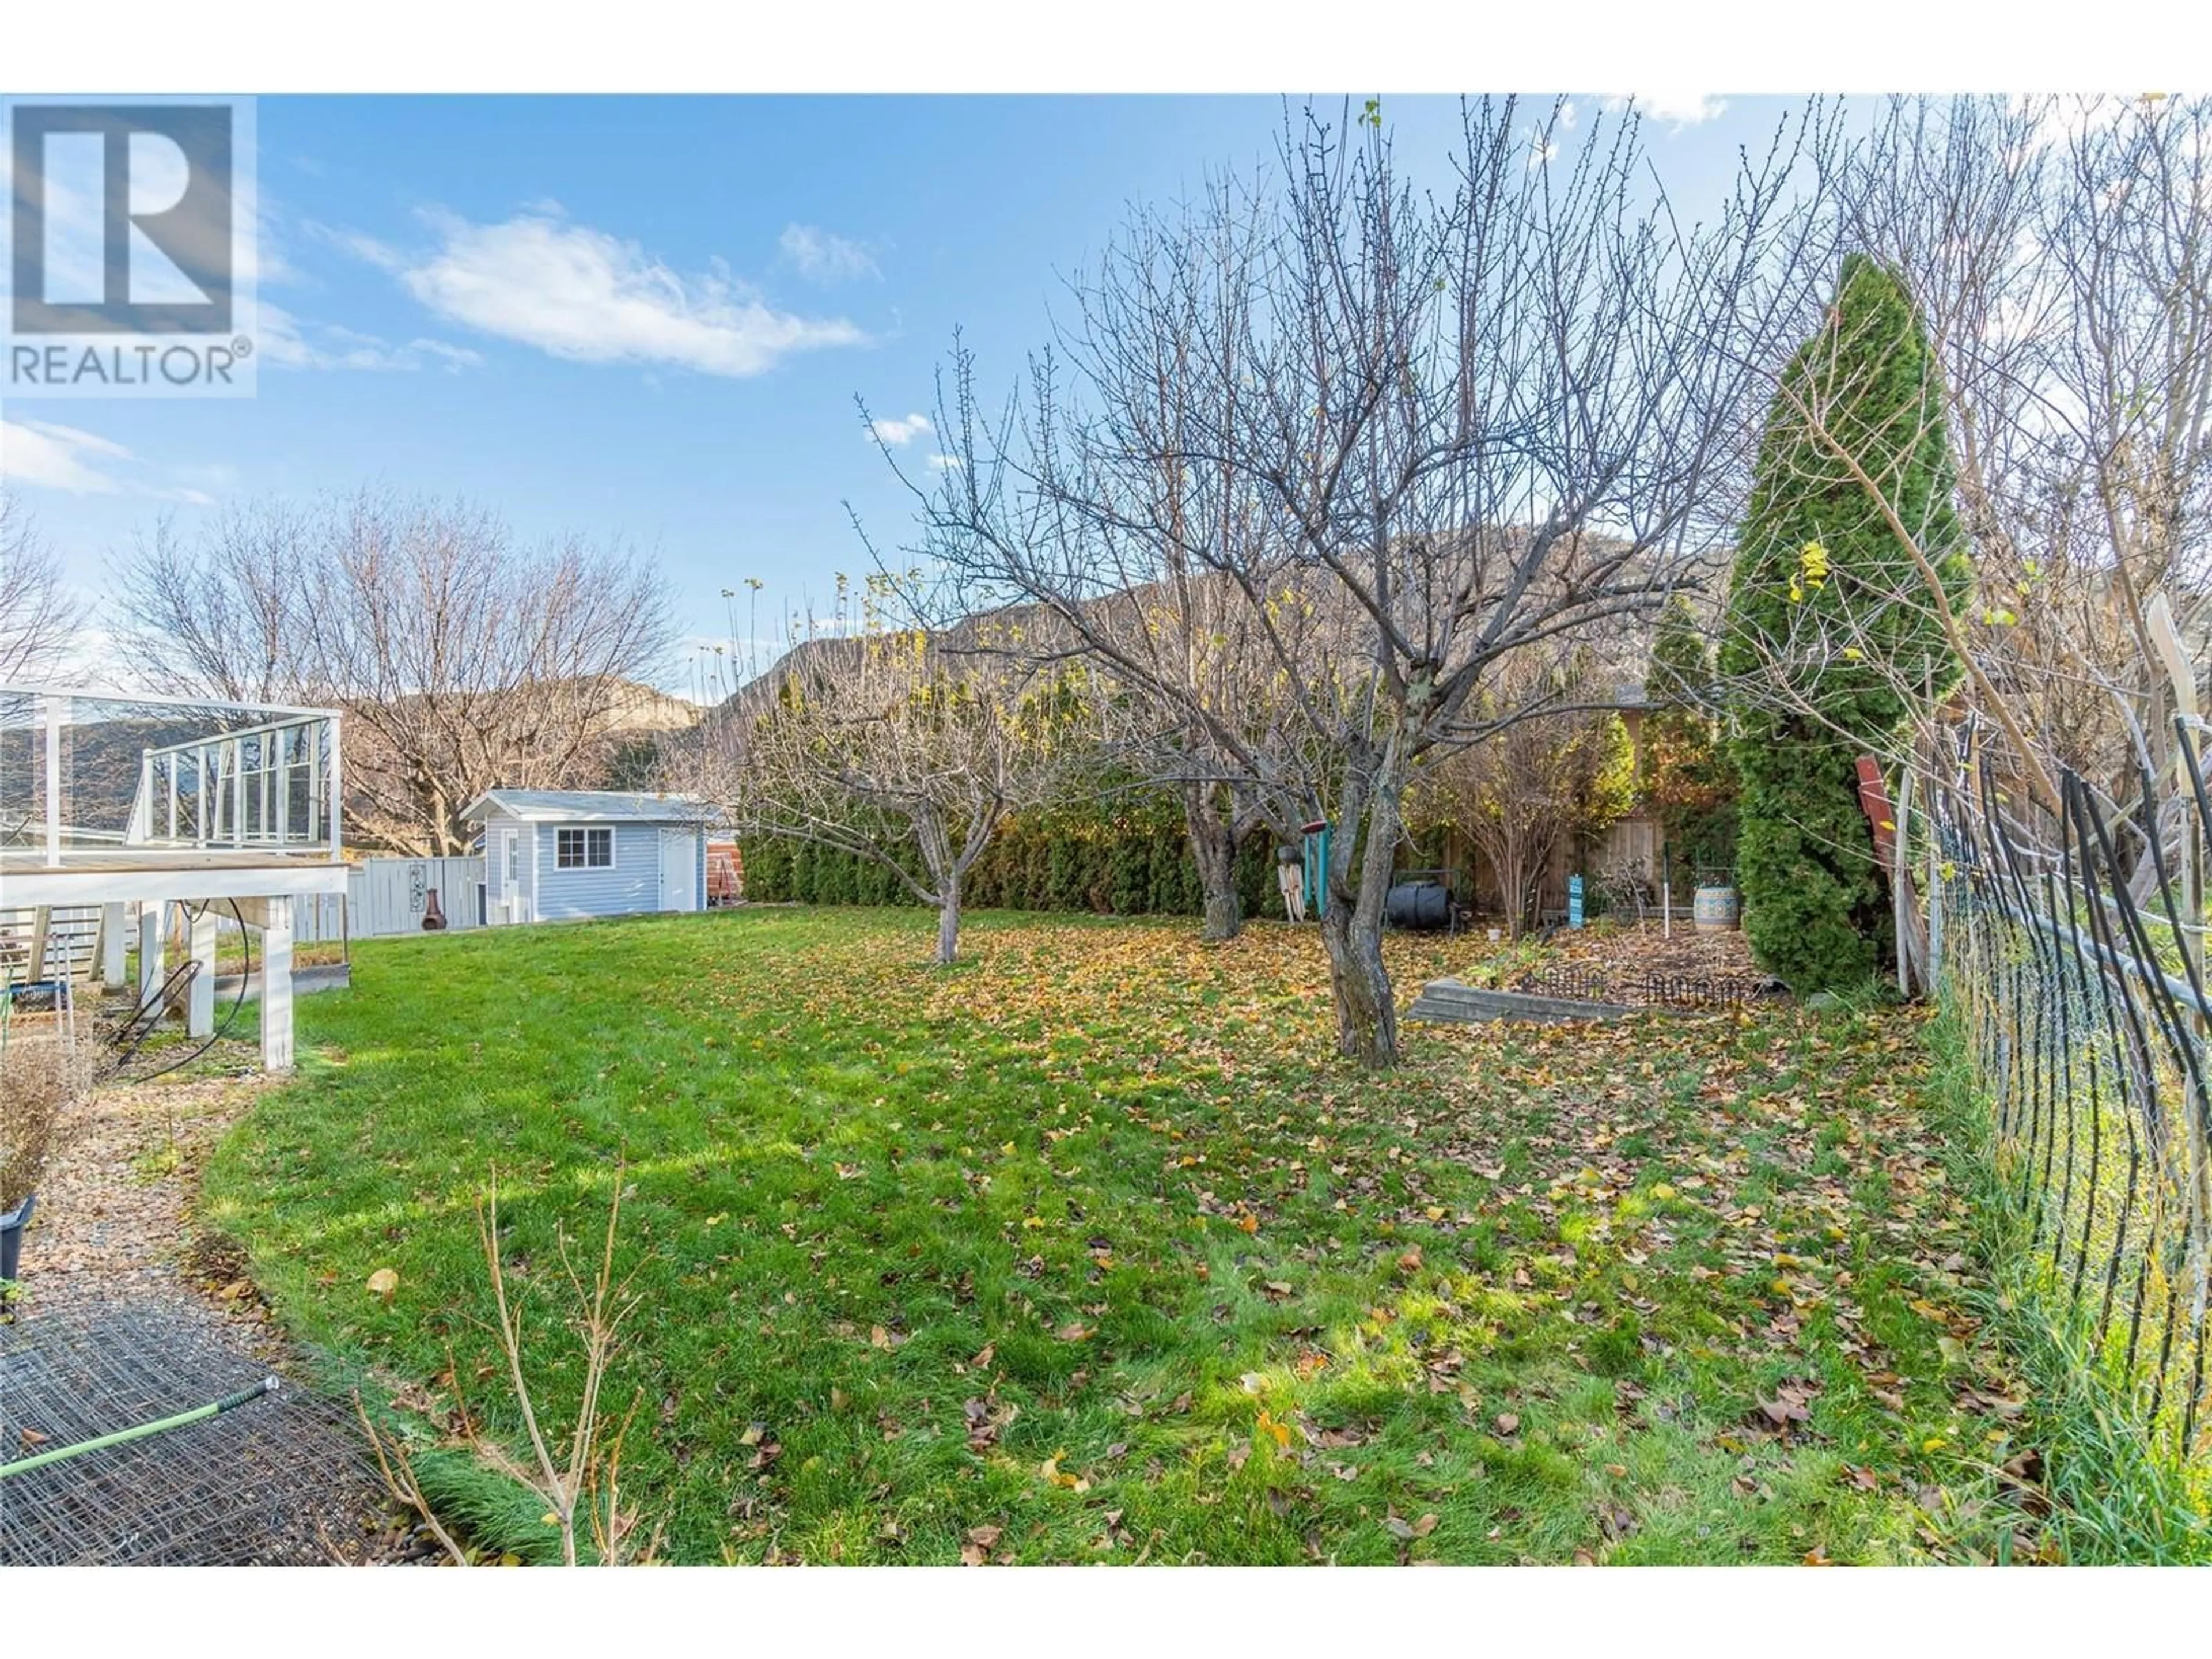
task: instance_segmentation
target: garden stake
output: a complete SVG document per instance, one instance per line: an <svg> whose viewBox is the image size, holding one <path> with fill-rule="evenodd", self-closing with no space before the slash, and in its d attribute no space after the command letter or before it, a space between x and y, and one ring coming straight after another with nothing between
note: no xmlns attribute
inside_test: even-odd
<svg viewBox="0 0 2212 1659"><path fill-rule="evenodd" d="M173 1415L0 1465L0 1480L29 1472L82 1455L143 1438L189 1424L213 1418L278 1389L279 1380L272 1375L232 1395Z"/></svg>

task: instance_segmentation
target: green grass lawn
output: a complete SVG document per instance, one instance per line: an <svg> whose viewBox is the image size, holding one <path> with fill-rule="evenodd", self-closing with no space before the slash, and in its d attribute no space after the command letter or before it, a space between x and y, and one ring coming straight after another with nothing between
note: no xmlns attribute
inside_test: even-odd
<svg viewBox="0 0 2212 1659"><path fill-rule="evenodd" d="M1972 1313L1966 1215L1917 1096L1925 1064L1911 1015L1772 1012L1572 1030L1408 1028L1408 1064L1376 1079L1332 1057L1319 940L1273 925L1206 947L1188 924L978 916L954 970L924 967L931 920L915 912L779 909L356 943L354 990L301 1000L301 1076L263 1100L207 1169L202 1221L244 1242L276 1310L343 1374L371 1374L427 1443L453 1425L458 1372L471 1410L501 1425L472 1200L496 1164L512 1271L533 1293L543 1395L558 1419L580 1369L558 1332L556 1227L595 1237L620 1158L630 1188L621 1252L644 1298L610 1394L643 1403L625 1456L629 1486L679 1560L951 1563L975 1536L995 1559L1041 1561L1852 1562L2030 1553L2046 1548L2002 1465L2028 1444L2033 1425ZM1402 995L1485 947L1463 941L1391 941ZM387 1267L399 1280L388 1306L365 1282Z"/></svg>

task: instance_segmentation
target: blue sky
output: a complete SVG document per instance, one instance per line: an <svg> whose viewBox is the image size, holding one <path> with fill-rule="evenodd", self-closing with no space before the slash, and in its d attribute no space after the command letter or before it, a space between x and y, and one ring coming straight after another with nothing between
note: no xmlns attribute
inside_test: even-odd
<svg viewBox="0 0 2212 1659"><path fill-rule="evenodd" d="M759 578L763 617L827 593L835 571L865 568L844 502L888 545L904 533L905 499L860 428L854 396L894 421L931 408L933 372L958 326L1000 377L1045 337L1063 278L1097 250L1132 199L1175 197L1222 165L1251 165L1270 152L1284 106L1268 98L265 98L258 101L263 359L257 397L233 401L9 400L0 471L88 593L98 594L111 553L167 513L187 534L230 498L301 497L372 483L476 499L532 537L567 530L629 543L661 561L687 637L724 636L723 590ZM1782 100L1664 96L1650 126L1652 152L1678 198L1703 208L1728 179L1739 143L1764 143ZM1401 158L1442 171L1458 119L1449 100L1385 100ZM690 687L689 647L669 662L669 689ZM902 455L926 467L930 436L912 428Z"/></svg>

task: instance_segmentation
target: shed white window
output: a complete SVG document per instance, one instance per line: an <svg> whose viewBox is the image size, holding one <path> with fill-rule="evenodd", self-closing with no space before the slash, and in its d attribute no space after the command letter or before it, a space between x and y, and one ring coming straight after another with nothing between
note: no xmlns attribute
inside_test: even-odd
<svg viewBox="0 0 2212 1659"><path fill-rule="evenodd" d="M556 831L556 868L562 870L609 868L614 865L613 832L611 828L560 828Z"/></svg>

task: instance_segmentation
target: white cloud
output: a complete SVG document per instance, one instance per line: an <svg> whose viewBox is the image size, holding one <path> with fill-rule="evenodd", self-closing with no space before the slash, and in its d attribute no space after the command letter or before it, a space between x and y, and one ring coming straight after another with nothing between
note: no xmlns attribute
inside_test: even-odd
<svg viewBox="0 0 2212 1659"><path fill-rule="evenodd" d="M959 469L965 464L959 456L944 453L933 453L929 458L928 464L933 470L942 471Z"/></svg>
<svg viewBox="0 0 2212 1659"><path fill-rule="evenodd" d="M1698 125L1717 118L1728 107L1725 100L1710 94L1676 92L1641 92L1627 95L1616 94L1605 99L1607 108L1618 111L1632 97L1635 109L1644 115L1676 127Z"/></svg>
<svg viewBox="0 0 2212 1659"><path fill-rule="evenodd" d="M873 258L862 245L814 226L794 223L787 226L779 240L783 254L804 277L824 284L869 276L881 277L881 272Z"/></svg>
<svg viewBox="0 0 2212 1659"><path fill-rule="evenodd" d="M75 495L127 495L149 496L195 505L213 505L212 498L199 489L161 483L145 477L142 460L126 447L80 428L38 421L0 420L0 482L12 487L29 487Z"/></svg>
<svg viewBox="0 0 2212 1659"><path fill-rule="evenodd" d="M873 420L868 423L867 434L874 440L892 447L902 447L933 432L933 425L927 416L915 411L902 417Z"/></svg>
<svg viewBox="0 0 2212 1659"><path fill-rule="evenodd" d="M264 301L259 306L259 337L264 361L282 368L375 371L413 371L435 363L452 373L483 364L481 353L446 342L423 337L394 346L380 337L333 324L304 323L288 311Z"/></svg>
<svg viewBox="0 0 2212 1659"><path fill-rule="evenodd" d="M363 237L333 234L333 240L390 271L426 308L453 322L536 347L556 357L584 362L668 365L720 376L746 377L766 372L793 352L863 343L863 331L844 319L807 318L774 308L756 291L721 271L685 276L631 242L568 221L550 209L524 212L500 224L478 225L445 213L425 216L440 240L434 251L411 255Z"/></svg>

